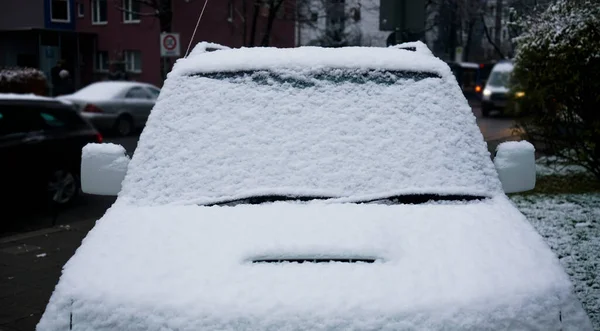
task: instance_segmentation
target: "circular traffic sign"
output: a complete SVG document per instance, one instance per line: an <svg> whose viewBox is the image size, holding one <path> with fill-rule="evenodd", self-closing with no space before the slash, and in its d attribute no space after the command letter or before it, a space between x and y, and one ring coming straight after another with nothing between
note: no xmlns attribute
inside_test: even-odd
<svg viewBox="0 0 600 331"><path fill-rule="evenodd" d="M172 35L166 35L163 40L163 45L166 50L170 51L174 50L177 46L177 42L176 38Z"/></svg>

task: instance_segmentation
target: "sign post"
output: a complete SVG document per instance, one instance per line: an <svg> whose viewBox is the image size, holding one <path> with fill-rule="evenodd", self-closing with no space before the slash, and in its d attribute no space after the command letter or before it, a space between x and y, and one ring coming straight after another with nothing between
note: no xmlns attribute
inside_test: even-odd
<svg viewBox="0 0 600 331"><path fill-rule="evenodd" d="M179 33L162 33L160 36L160 43L161 57L180 57L180 38Z"/></svg>
<svg viewBox="0 0 600 331"><path fill-rule="evenodd" d="M170 69L169 68L169 57L181 57L180 48L180 38L179 33L160 33L160 53L162 60L162 74L163 80L166 79L167 73Z"/></svg>

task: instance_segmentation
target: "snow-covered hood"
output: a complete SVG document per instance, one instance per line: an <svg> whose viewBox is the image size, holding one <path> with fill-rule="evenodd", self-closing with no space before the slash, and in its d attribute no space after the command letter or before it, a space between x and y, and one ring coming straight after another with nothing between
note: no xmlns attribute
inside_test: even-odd
<svg viewBox="0 0 600 331"><path fill-rule="evenodd" d="M537 233L504 196L468 203L412 205L288 203L226 207L174 206L150 207L113 207L89 234L72 259L65 266L62 276L37 330L65 330L71 322L73 330L404 330L523 330L588 330L589 322L579 303L571 294L571 284L556 258ZM370 258L378 260L372 263L251 263L254 259Z"/></svg>

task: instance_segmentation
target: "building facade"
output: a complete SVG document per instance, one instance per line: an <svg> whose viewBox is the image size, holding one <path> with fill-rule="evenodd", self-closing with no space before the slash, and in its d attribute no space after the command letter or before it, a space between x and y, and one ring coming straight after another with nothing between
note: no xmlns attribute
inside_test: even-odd
<svg viewBox="0 0 600 331"><path fill-rule="evenodd" d="M82 87L92 82L107 79L114 70L125 72L127 79L161 85L165 74L177 58L162 59L160 55L160 33L164 31L180 34L180 53L184 55L206 0L160 0L156 3L164 5L159 11L137 0L1 0L0 5L0 67L21 66L40 68L49 78L51 69L62 58L77 87ZM271 11L268 2L258 6L254 0L221 0L209 1L191 46L201 41L208 41L234 47L266 44L279 47L293 47L295 43L295 0L283 0L272 20L270 34L267 28ZM170 20L158 19L159 14L169 13Z"/></svg>

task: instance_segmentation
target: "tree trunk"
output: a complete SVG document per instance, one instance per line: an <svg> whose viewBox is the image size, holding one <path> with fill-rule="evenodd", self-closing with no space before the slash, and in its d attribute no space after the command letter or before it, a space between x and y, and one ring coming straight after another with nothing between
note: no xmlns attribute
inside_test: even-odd
<svg viewBox="0 0 600 331"><path fill-rule="evenodd" d="M261 46L265 47L269 46L270 38L271 33L273 24L276 17L276 15L283 2L283 0L270 0L269 7L269 14L266 28L263 35L263 39L261 45Z"/></svg>
<svg viewBox="0 0 600 331"><path fill-rule="evenodd" d="M483 25L485 34L488 41L494 48L495 50L503 60L505 57L503 53L497 45L492 40L487 27L485 23L485 20L483 15L482 13L481 18Z"/></svg>
<svg viewBox="0 0 600 331"><path fill-rule="evenodd" d="M494 41L496 45L501 45L502 20L502 16L503 10L502 6L503 4L503 0L497 0L496 3L496 7L495 26L494 37Z"/></svg>
<svg viewBox="0 0 600 331"><path fill-rule="evenodd" d="M468 31L467 38L464 49L463 54L463 61L468 62L471 48L472 34L475 23L475 19L474 18L469 20L468 25Z"/></svg>
<svg viewBox="0 0 600 331"><path fill-rule="evenodd" d="M248 45L250 47L254 47L255 41L256 30L258 17L260 9L260 5L259 0L254 0L254 8L252 20L251 24L250 39Z"/></svg>
<svg viewBox="0 0 600 331"><path fill-rule="evenodd" d="M456 33L457 35L456 12L457 8L455 4L451 4L450 6L451 8L450 17L450 30L448 44L448 55L449 59L454 60L456 48Z"/></svg>
<svg viewBox="0 0 600 331"><path fill-rule="evenodd" d="M161 31L161 33L166 32L172 32L172 5L171 0L161 0L157 5L157 14ZM167 75L171 68L171 59L167 57L165 58L161 58L160 64L161 68L161 74L163 81L166 80Z"/></svg>
<svg viewBox="0 0 600 331"><path fill-rule="evenodd" d="M161 32L172 32L172 4L171 0L161 0L158 7L158 15Z"/></svg>
<svg viewBox="0 0 600 331"><path fill-rule="evenodd" d="M243 19L242 34L242 45L246 45L247 41L247 16L246 4L247 0L242 0L242 15Z"/></svg>

